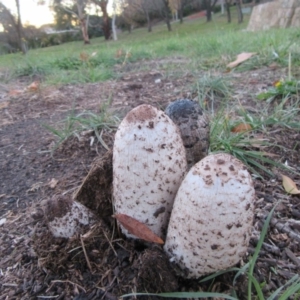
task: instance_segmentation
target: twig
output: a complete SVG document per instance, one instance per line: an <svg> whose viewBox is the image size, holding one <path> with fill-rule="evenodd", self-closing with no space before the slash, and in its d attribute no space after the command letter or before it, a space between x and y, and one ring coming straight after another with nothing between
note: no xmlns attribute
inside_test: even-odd
<svg viewBox="0 0 300 300"><path fill-rule="evenodd" d="M74 191L77 187L78 186L74 187L62 193L62 195L66 195L68 193Z"/></svg>
<svg viewBox="0 0 300 300"><path fill-rule="evenodd" d="M284 223L280 222L277 218L273 217L271 218L270 224L275 227L275 228L281 232L288 234L288 235L291 239L295 239L296 241L300 242L300 235L293 231L290 226L291 225L297 224L297 226L299 221L298 221L291 219L285 221L287 222ZM261 217L264 219L268 218L267 217L267 214L265 213L263 213Z"/></svg>
<svg viewBox="0 0 300 300"><path fill-rule="evenodd" d="M296 256L290 249L286 248L285 251L285 252L290 259L298 266L296 267L300 267L300 261Z"/></svg>
<svg viewBox="0 0 300 300"><path fill-rule="evenodd" d="M100 300L103 300L106 295L114 282L115 281L117 277L115 276L111 282L110 282L109 286L106 290L104 294L101 298Z"/></svg>
<svg viewBox="0 0 300 300"><path fill-rule="evenodd" d="M298 241L299 243L300 241L300 235L294 232L288 224L289 222L290 224L290 220L284 224L280 223L279 220L273 217L270 223L280 231L288 234L289 237Z"/></svg>
<svg viewBox="0 0 300 300"><path fill-rule="evenodd" d="M86 251L82 235L80 235L80 239L83 250L87 263L88 266L91 273L93 272L92 269L88 256L86 252Z"/></svg>
<svg viewBox="0 0 300 300"><path fill-rule="evenodd" d="M80 285L69 280L53 280L52 282L51 280L51 284L50 287L45 291L47 292L52 288L53 284L58 283L68 283L76 286L83 290L84 293L86 293L86 290Z"/></svg>
<svg viewBox="0 0 300 300"><path fill-rule="evenodd" d="M114 253L117 258L118 256L111 242L106 234L104 230L103 231L103 232L108 242Z"/></svg>
<svg viewBox="0 0 300 300"><path fill-rule="evenodd" d="M267 251L277 255L280 255L281 251L277 246L269 244L265 242L264 241L262 247ZM257 246L258 240L258 238L254 237L253 236L252 240Z"/></svg>

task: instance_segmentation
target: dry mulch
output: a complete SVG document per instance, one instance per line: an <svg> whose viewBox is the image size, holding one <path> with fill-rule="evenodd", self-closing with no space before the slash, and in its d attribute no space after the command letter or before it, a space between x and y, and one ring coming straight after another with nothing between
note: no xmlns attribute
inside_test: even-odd
<svg viewBox="0 0 300 300"><path fill-rule="evenodd" d="M190 74L180 77L167 77L164 71L136 72L133 65L122 73L119 80L101 83L55 87L43 87L35 92L26 91L14 96L9 96L9 89L23 89L31 83L28 78L23 78L0 91L0 135L0 170L0 252L0 299L116 299L122 294L136 292L207 291L209 287L215 291L230 292L234 274L221 275L215 282L201 283L197 280L187 280L177 277L173 267L160 247L135 241L125 240L118 232L110 215L109 163L102 165L107 150L99 143L90 141L95 137L93 132L70 138L52 154L51 150L55 143L55 138L42 124L56 125L74 110L78 112L89 110L97 113L108 99L112 99L110 109L122 117L132 108L144 102L164 109L170 101L180 98L193 98L197 96L192 86L196 79ZM299 196L290 196L284 192L279 177L255 179L256 205L253 233L248 252L252 254L257 243L265 218L274 205L279 201L255 269L255 275L259 282L265 282L265 294L281 286L294 275L300 273L300 207ZM45 224L41 203L51 197L62 194L70 197L75 194L86 206L90 197L104 197L107 201L105 217L91 228L82 228L82 234L68 240L51 237ZM251 96L265 89L284 74L287 70L273 70L265 68L245 73L224 74L233 84L234 96L246 109L259 110ZM278 159L300 171L299 132L274 128L269 139L285 147L271 149L273 153L278 154ZM242 300L246 290L246 279L241 275L235 287ZM90 187L76 194L88 172L94 176L94 181L89 182ZM103 136L106 143L111 148L115 132L106 131ZM99 195L95 186L102 175L102 180L98 182L105 192ZM287 174L299 185L300 181L299 175ZM98 172L97 165L101 164L105 173ZM98 212L103 210L98 207L91 207ZM241 264L247 262L246 256Z"/></svg>

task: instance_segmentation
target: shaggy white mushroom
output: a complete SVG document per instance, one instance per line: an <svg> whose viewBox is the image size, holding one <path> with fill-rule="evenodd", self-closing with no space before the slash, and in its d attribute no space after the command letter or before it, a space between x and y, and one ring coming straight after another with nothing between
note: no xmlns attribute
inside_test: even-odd
<svg viewBox="0 0 300 300"><path fill-rule="evenodd" d="M176 196L164 248L173 261L181 267L182 275L192 278L197 278L203 275L228 268L239 262L246 253L253 221L255 193L251 177L246 168L239 160L228 154L216 154L207 156L195 165L186 176L181 185Z"/></svg>
<svg viewBox="0 0 300 300"><path fill-rule="evenodd" d="M164 238L176 193L185 174L187 165L185 149L178 128L165 113L149 105L140 105L129 112L120 125L116 134L113 151L113 190L114 202L116 214L125 214L145 224L158 236ZM121 226L122 230L126 236L136 238L125 229Z"/></svg>
<svg viewBox="0 0 300 300"><path fill-rule="evenodd" d="M79 232L81 227L85 225L90 225L96 222L96 218L92 212L88 208L66 196L56 196L49 200L45 204L45 216L47 220L48 227L50 231L54 237L59 237L68 238L72 237L75 233Z"/></svg>

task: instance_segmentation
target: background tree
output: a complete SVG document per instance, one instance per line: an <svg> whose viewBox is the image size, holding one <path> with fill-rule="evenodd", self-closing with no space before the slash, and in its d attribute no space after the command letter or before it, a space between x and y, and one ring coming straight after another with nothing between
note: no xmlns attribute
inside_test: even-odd
<svg viewBox="0 0 300 300"><path fill-rule="evenodd" d="M111 36L111 24L109 16L107 10L107 8L109 0L92 0L90 1L96 5L96 6L100 7L101 11L103 16L102 17L103 22L102 23L102 28L105 39L105 40L109 40Z"/></svg>
<svg viewBox="0 0 300 300"><path fill-rule="evenodd" d="M20 5L19 0L15 0L17 9L17 19L16 26L18 38L19 49L20 48L23 54L26 54L27 50L27 48L25 44L22 39L22 34L23 28L21 20Z"/></svg>
<svg viewBox="0 0 300 300"><path fill-rule="evenodd" d="M16 2L18 12L18 16L14 16L8 8L1 2L0 3L0 24L2 25L4 32L4 39L6 40L7 46L13 50L13 48L21 50L25 54L27 49L26 50L25 44L22 39L23 35L22 23L21 22L20 9L18 0Z"/></svg>
<svg viewBox="0 0 300 300"><path fill-rule="evenodd" d="M238 22L239 24L243 22L243 16L241 4L242 4L242 0L236 0L236 5L238 18Z"/></svg>
<svg viewBox="0 0 300 300"><path fill-rule="evenodd" d="M227 19L228 23L231 23L231 11L230 13L231 0L225 0L225 4L227 16Z"/></svg>
<svg viewBox="0 0 300 300"><path fill-rule="evenodd" d="M147 23L147 28L148 32L152 32L152 15L155 14L155 6L153 0L121 0L122 6L122 14L123 14L126 21L131 25L140 24L144 17Z"/></svg>
<svg viewBox="0 0 300 300"><path fill-rule="evenodd" d="M178 20L178 12L181 5L181 0L169 0L169 5L171 12L173 16L173 19ZM174 17L175 15L175 19Z"/></svg>
<svg viewBox="0 0 300 300"><path fill-rule="evenodd" d="M112 33L113 39L115 42L118 38L117 39L116 23L116 18L118 9L118 5L116 1L114 0L113 1L112 6L113 10L112 23Z"/></svg>
<svg viewBox="0 0 300 300"><path fill-rule="evenodd" d="M68 10L64 9L61 5L55 5L51 7L54 12L55 20L55 28L58 30L67 30L74 29L75 25L79 22L78 21L76 14L76 8L74 4L71 8L71 5Z"/></svg>
<svg viewBox="0 0 300 300"><path fill-rule="evenodd" d="M51 0L53 1L52 5L54 6L52 7L58 6L62 8L62 9L76 17L81 29L83 38L85 44L90 44L90 42L88 32L88 14L85 13L85 9L87 4L87 0L73 0L69 1L65 0ZM76 10L73 8L76 7Z"/></svg>
<svg viewBox="0 0 300 300"><path fill-rule="evenodd" d="M166 22L168 30L169 31L173 30L172 29L171 26L170 17L171 13L169 5L169 1L167 0L160 0L159 2L157 1L153 1L154 4L156 8L159 12L162 18Z"/></svg>
<svg viewBox="0 0 300 300"><path fill-rule="evenodd" d="M218 0L203 0L203 3L206 10L206 14L207 22L210 22L212 19L212 12L215 5L217 1Z"/></svg>

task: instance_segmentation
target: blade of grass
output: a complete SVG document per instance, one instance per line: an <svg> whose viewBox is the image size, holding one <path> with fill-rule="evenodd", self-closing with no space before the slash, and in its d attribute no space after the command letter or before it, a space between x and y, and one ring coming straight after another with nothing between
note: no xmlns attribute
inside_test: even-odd
<svg viewBox="0 0 300 300"><path fill-rule="evenodd" d="M300 290L300 283L298 283L293 285L289 288L282 294L278 300L286 300L291 296L297 292L299 292Z"/></svg>
<svg viewBox="0 0 300 300"><path fill-rule="evenodd" d="M266 236L269 225L271 219L275 209L278 204L279 203L277 203L270 212L265 222L261 233L260 238L256 247L252 258L249 262L249 268L248 275L249 277L253 277L253 273L255 265L259 255L265 236ZM252 299L252 283L253 283L250 279L248 282L248 298L249 300Z"/></svg>
<svg viewBox="0 0 300 300"><path fill-rule="evenodd" d="M274 300L279 294L283 289L291 284L298 284L298 283L300 279L299 275L297 274L295 275L288 281L282 286L279 288L274 292L273 292L271 296L266 299L268 300Z"/></svg>

